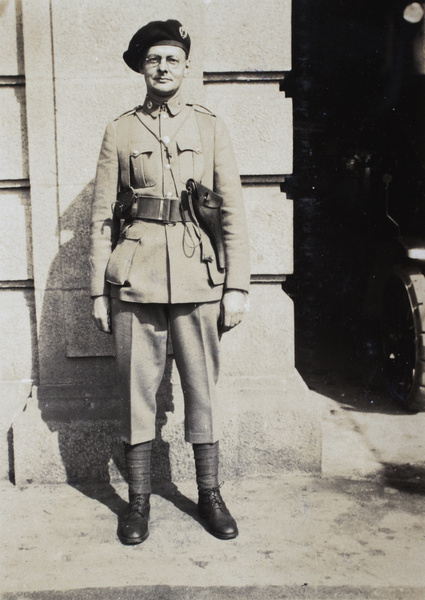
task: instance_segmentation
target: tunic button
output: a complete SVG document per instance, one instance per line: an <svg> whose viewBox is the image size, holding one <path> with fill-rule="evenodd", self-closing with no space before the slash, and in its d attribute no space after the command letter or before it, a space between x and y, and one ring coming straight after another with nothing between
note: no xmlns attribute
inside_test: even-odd
<svg viewBox="0 0 425 600"><path fill-rule="evenodd" d="M170 142L170 138L167 136L165 136L162 138L164 143L168 144Z"/></svg>
<svg viewBox="0 0 425 600"><path fill-rule="evenodd" d="M165 195L168 197L172 197L173 195L173 193L171 192L169 192Z"/></svg>
<svg viewBox="0 0 425 600"><path fill-rule="evenodd" d="M165 167L165 169L170 170L171 169L171 165L170 164L166 164Z"/></svg>

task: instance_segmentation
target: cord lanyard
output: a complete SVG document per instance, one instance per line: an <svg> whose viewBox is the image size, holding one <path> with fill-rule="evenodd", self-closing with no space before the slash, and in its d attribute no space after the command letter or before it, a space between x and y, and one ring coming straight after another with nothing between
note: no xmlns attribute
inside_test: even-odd
<svg viewBox="0 0 425 600"><path fill-rule="evenodd" d="M174 186L175 190L176 197L180 196L179 195L174 173L172 168L171 161L171 154L168 146L175 138L177 134L180 130L189 117L192 111L189 109L185 117L178 128L166 144L164 140L148 127L148 126L140 117L136 111L136 115L141 124L155 137L161 146L163 146L168 163L170 167L170 171Z"/></svg>
<svg viewBox="0 0 425 600"><path fill-rule="evenodd" d="M170 172L174 186L177 199L179 194L171 162L171 154L168 146L175 138L177 134L192 113L192 111L189 107L187 114L178 128L174 133L167 143L144 123L136 111L136 115L141 124L156 138L160 145L164 147L166 157L170 168ZM196 249L201 243L201 232L198 223L192 223L197 237L198 237L198 241L194 240L185 218L184 217L184 212L182 209L181 212L183 219L184 232L183 237L183 247L186 254L186 246L190 249L190 254L186 255L189 257L193 256ZM190 244L186 240L186 234L190 238ZM163 110L163 105L160 110Z"/></svg>

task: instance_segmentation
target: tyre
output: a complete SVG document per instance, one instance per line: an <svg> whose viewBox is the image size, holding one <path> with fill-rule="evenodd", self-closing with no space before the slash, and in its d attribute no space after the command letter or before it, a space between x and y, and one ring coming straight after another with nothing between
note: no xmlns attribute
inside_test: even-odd
<svg viewBox="0 0 425 600"><path fill-rule="evenodd" d="M394 269L386 284L383 296L382 309L384 376L389 388L390 395L407 410L425 410L425 278L420 269L414 265L400 265Z"/></svg>

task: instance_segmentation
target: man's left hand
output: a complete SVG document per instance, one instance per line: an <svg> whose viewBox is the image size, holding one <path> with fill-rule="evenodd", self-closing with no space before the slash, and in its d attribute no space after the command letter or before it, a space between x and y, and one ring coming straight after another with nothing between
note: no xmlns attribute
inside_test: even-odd
<svg viewBox="0 0 425 600"><path fill-rule="evenodd" d="M223 332L230 330L241 322L248 307L248 294L240 290L228 290L223 295L221 309L221 323Z"/></svg>

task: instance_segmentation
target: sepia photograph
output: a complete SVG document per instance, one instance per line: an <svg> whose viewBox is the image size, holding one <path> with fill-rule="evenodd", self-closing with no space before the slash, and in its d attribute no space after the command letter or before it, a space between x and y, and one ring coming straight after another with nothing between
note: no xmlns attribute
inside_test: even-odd
<svg viewBox="0 0 425 600"><path fill-rule="evenodd" d="M0 596L1 600L424 600L425 584L425 2L389 0L0 0L0 484Z"/></svg>

